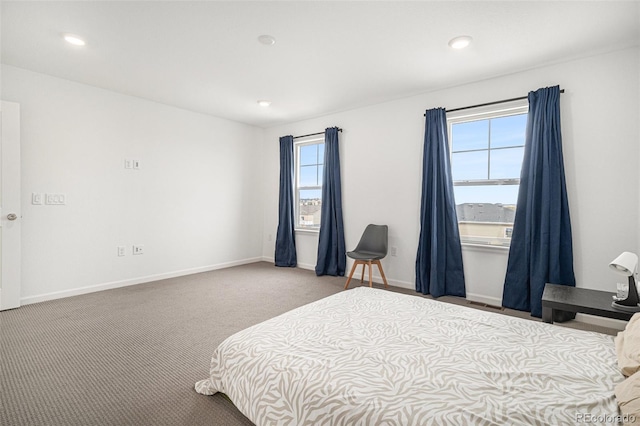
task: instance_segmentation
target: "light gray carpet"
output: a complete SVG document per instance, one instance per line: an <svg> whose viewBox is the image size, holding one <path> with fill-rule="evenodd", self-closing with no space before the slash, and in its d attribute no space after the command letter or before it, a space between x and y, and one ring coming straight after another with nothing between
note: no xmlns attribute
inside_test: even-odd
<svg viewBox="0 0 640 426"><path fill-rule="evenodd" d="M210 357L217 345L235 332L294 308L341 291L346 280L341 277L316 277L312 271L288 268L277 268L267 262L248 265L25 306L0 313L0 425L252 425L223 395L201 396L193 390L194 383L207 377ZM455 298L440 299L465 305L466 301ZM395 291L416 294L410 290L390 288ZM575 327L588 328L576 322ZM351 287L360 285L356 279Z"/></svg>

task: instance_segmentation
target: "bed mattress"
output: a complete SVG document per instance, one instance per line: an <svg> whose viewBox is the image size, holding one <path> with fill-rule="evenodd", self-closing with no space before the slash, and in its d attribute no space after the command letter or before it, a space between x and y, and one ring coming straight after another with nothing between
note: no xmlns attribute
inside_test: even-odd
<svg viewBox="0 0 640 426"><path fill-rule="evenodd" d="M358 287L301 307L232 335L219 345L211 358L210 377L197 383L195 389L202 394L225 393L242 413L257 425L502 425L552 425L575 424L586 418L615 421L618 411L613 388L624 379L617 367L613 336L581 331L388 291Z"/></svg>

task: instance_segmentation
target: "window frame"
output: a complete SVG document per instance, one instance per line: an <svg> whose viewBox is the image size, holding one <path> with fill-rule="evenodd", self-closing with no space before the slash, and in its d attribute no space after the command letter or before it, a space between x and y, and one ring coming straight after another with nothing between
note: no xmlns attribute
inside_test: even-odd
<svg viewBox="0 0 640 426"><path fill-rule="evenodd" d="M447 113L447 131L449 142L449 156L451 163L453 159L453 153L487 151L487 179L462 179L453 181L453 186L463 186L520 185L520 178L503 178L491 179L489 174L491 165L491 151L520 147L526 144L505 147L491 148L491 132L488 136L488 148L453 151L453 125L468 122L491 119L524 114L528 114L529 107L527 98L497 105L491 105ZM479 237L471 238L464 236L460 233L460 237L462 246L476 246L506 249L510 248L511 238L487 237ZM513 229L513 222L474 222L478 223L486 223L506 225L505 234L507 228ZM465 220L461 223L474 223Z"/></svg>
<svg viewBox="0 0 640 426"><path fill-rule="evenodd" d="M321 193L320 198L322 203L322 176L320 180L320 185L312 186L300 186L300 150L301 146L318 145L325 143L324 135L307 137L294 142L294 201L295 205L294 210L295 217L294 230L297 232L303 232L318 233L320 226L314 227L305 227L300 224L300 190L320 190ZM321 163L317 163L317 165L322 164L324 170L324 161Z"/></svg>

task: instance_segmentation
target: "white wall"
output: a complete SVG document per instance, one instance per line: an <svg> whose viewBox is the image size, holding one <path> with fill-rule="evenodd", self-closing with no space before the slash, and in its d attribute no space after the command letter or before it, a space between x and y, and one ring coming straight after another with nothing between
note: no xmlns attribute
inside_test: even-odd
<svg viewBox="0 0 640 426"><path fill-rule="evenodd" d="M26 303L205 270L260 259L262 252L261 194L258 186L263 130L258 128L183 110L8 66L2 66L2 98L21 104L22 156L22 300ZM32 192L66 194L66 206L31 205ZM124 159L138 159L142 170L124 170ZM132 244L144 244L145 254L132 256ZM116 247L126 245L126 256L118 258Z"/></svg>
<svg viewBox="0 0 640 426"><path fill-rule="evenodd" d="M415 253L417 247L424 109L440 106L452 108L522 95L543 86L559 84L567 91L561 97L566 173L573 227L576 276L580 287L613 290L617 278L607 267L608 262L624 250L639 251L640 201L638 162L640 158L640 83L639 50L634 48L559 64L264 130L2 65L2 99L21 103L22 123L23 270L22 299L26 303L220 267L273 256L278 206L278 136L314 133L330 126L342 126L341 143L344 212L347 249L354 247L367 223L387 223L390 228L390 245L397 247L397 257L388 256L382 263L392 284L413 289ZM507 252L465 248L463 253L469 298L491 301L500 300ZM317 234L297 234L299 265L310 268L315 265ZM32 206L32 193L66 193L67 206ZM124 170L124 158L140 159L142 170ZM131 256L132 244L144 244L146 253L141 256ZM116 246L127 246L127 256L117 257Z"/></svg>
<svg viewBox="0 0 640 426"><path fill-rule="evenodd" d="M639 49L632 48L543 67L493 79L272 128L266 130L264 141L265 165L263 179L265 203L263 255L273 258L278 206L278 137L289 134L297 135L321 131L330 126L341 126L341 161L343 177L343 201L347 250L354 247L367 223L388 224L390 231L389 244L398 248L396 257L389 256L383 261L384 271L392 284L414 289L414 267L419 227L421 165L425 110L434 107L454 108L524 95L541 87L559 84L565 91L561 98L563 139L566 175L573 231L574 261L578 286L613 291L617 278L608 268L608 263L623 250L637 251L639 245L638 222L640 200L638 164L639 153ZM469 298L500 302L508 252L464 248L463 257ZM303 267L316 265L317 235L300 233L296 238L299 262Z"/></svg>

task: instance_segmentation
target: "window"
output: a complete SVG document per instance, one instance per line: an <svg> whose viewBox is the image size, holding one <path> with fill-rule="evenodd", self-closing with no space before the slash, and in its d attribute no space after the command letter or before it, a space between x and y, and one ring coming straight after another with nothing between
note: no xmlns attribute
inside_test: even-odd
<svg viewBox="0 0 640 426"><path fill-rule="evenodd" d="M312 230L319 230L321 218L322 194L323 167L324 155L324 139L314 139L295 143L294 147L295 151L295 178L296 186L295 190L296 220L295 229Z"/></svg>
<svg viewBox="0 0 640 426"><path fill-rule="evenodd" d="M524 148L528 106L526 100L516 104L495 106L490 110L468 110L447 114L450 139L451 159L455 201L461 239L461 243L501 246L509 246L513 228Z"/></svg>

